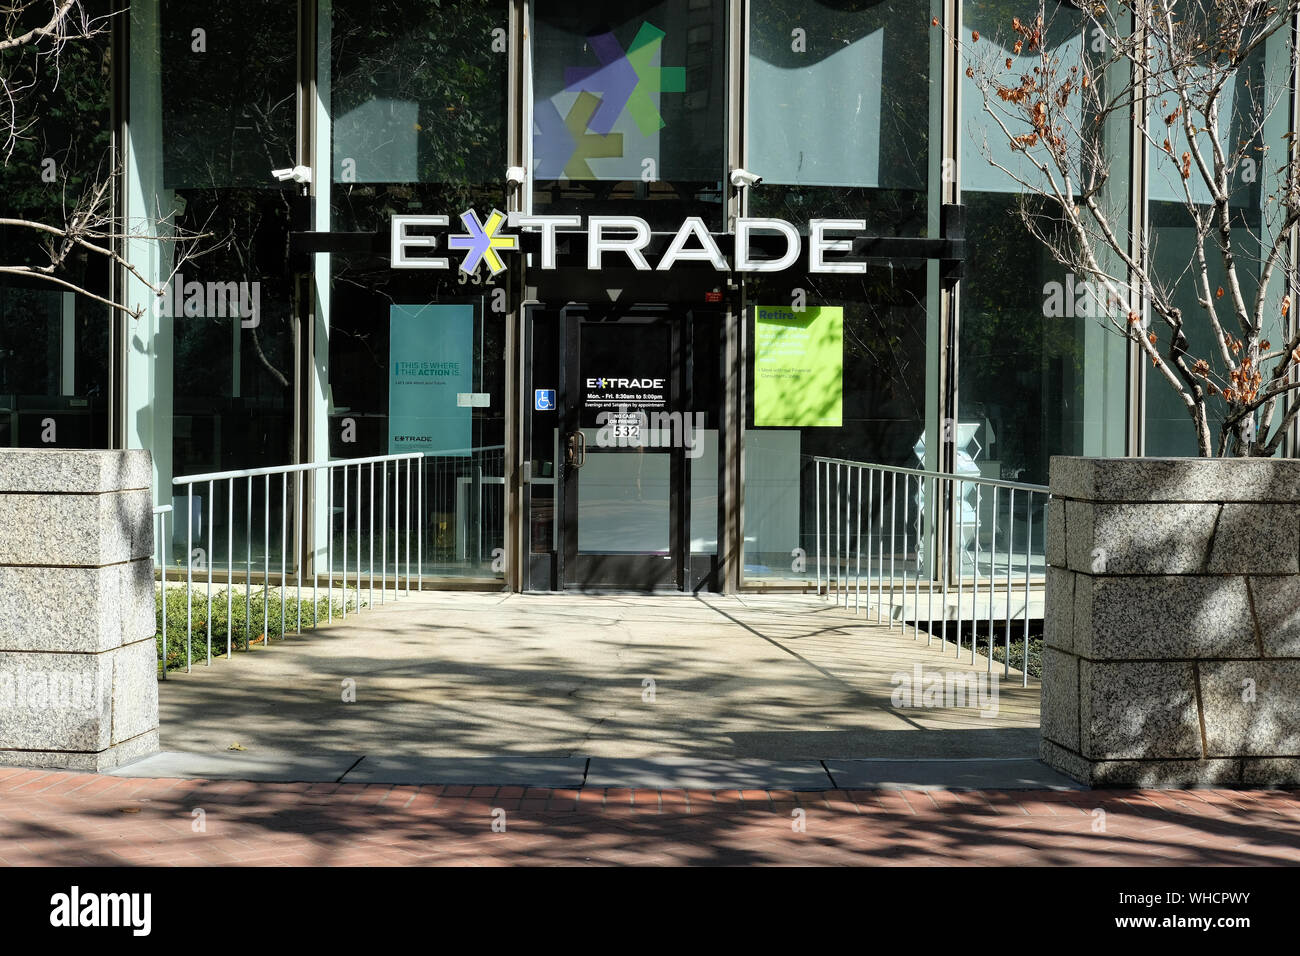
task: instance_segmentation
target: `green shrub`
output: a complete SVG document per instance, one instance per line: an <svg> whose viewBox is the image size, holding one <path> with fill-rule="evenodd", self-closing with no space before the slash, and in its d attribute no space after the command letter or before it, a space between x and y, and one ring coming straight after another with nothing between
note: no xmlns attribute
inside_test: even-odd
<svg viewBox="0 0 1300 956"><path fill-rule="evenodd" d="M1042 660L1043 640L1041 636L1030 635L1029 642L1029 649L1028 672L1031 677L1042 679ZM1013 637L1010 643L1010 665L1018 669L1022 669L1024 665L1024 637ZM993 651L993 657L999 663L1004 662L1006 656L1004 644L997 644Z"/></svg>
<svg viewBox="0 0 1300 956"><path fill-rule="evenodd" d="M1042 679L1042 665L1043 631L1041 622L1031 620L1029 631L1029 649L1028 672L1031 677ZM1010 642L1010 666L1019 670L1024 666L1024 637L1023 622L1013 622ZM972 625L966 621L959 630L955 622L949 621L946 633L947 640L955 642L960 634L965 654L970 655ZM994 626L995 639L992 655L995 662L1002 663L1006 660L1006 639L1002 621ZM988 638L987 625L981 621L977 626L977 654L988 655ZM945 633L941 621L937 621L927 628L926 621L919 624L921 631L929 630L936 638Z"/></svg>
<svg viewBox="0 0 1300 956"><path fill-rule="evenodd" d="M254 587L246 598L242 589L231 592L230 625L227 629L227 589L214 589L212 594L211 651L213 657L225 656L229 637L231 649L244 650L297 631L300 607L303 631L329 618L331 603L328 598L296 600L296 590L286 589L283 605L285 629L281 630L281 601L278 587L267 591ZM166 587L167 618L166 669L171 670L186 667L186 607L187 593L184 587ZM190 653L194 662L206 661L208 654L208 600L206 588L193 588L188 593L191 617ZM163 588L155 591L156 639L160 661L163 653L162 613ZM349 612L358 608L358 598L354 594L333 602L333 613L336 618L342 613L345 601Z"/></svg>

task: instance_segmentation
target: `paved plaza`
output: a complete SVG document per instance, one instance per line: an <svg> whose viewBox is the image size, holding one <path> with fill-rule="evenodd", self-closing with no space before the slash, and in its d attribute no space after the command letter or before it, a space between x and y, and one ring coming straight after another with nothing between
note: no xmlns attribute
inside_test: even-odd
<svg viewBox="0 0 1300 956"><path fill-rule="evenodd" d="M814 791L559 790L488 786L409 786L147 779L0 769L0 864L93 865L611 865L1011 865L1260 866L1300 864L1300 793L1292 791Z"/></svg>
<svg viewBox="0 0 1300 956"><path fill-rule="evenodd" d="M969 638L959 659L954 643L868 621L867 617L808 595L722 597L570 596L429 593L373 607L310 633L171 676L160 688L162 746L165 751L225 757L236 742L240 760L280 759L348 769L356 760L509 757L554 758L671 758L789 760L958 758L1037 759L1039 687L1034 679L1024 688L1019 670L1005 678L998 663L995 706L972 695L959 706L924 706L918 685L915 706L895 707L890 695L919 674L978 679L992 693L987 657L971 659Z"/></svg>
<svg viewBox="0 0 1300 956"><path fill-rule="evenodd" d="M807 595L674 597L438 594L385 603L314 632L170 676L161 688L163 753L103 775L0 768L0 864L102 865L907 864L982 865L1263 865L1300 863L1300 791L1087 791L1037 761L1039 686L1014 671L997 684L996 703L971 699L962 706L895 706L901 675L990 675L987 658L897 627L891 629Z"/></svg>

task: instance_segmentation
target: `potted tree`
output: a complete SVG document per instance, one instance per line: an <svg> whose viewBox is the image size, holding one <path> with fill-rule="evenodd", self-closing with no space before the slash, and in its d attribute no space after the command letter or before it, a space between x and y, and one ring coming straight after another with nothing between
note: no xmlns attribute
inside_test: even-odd
<svg viewBox="0 0 1300 956"><path fill-rule="evenodd" d="M1117 785L1300 784L1300 462L1277 456L1293 451L1300 404L1300 327L1292 313L1300 220L1300 162L1293 132L1298 0L1150 0L1021 4L993 1L1005 20L1001 36L961 35L966 82L984 116L983 156L1021 191L1016 216L1094 300L1089 314L1129 342L1144 366L1149 389L1169 389L1186 412L1197 459L1053 459L1048 532L1048 587L1043 686L1042 755L1049 763L1088 783ZM1176 222L1184 241L1172 257L1145 219L1157 206L1162 222Z"/></svg>

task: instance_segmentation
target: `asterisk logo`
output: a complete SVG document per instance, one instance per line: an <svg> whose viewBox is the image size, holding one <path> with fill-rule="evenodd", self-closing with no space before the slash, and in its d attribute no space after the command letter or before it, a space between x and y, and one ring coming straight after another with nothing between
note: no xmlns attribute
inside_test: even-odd
<svg viewBox="0 0 1300 956"><path fill-rule="evenodd" d="M643 22L625 53L613 32L588 37L588 42L602 65L598 67L572 67L565 70L566 89L602 94L598 106L588 120L590 131L600 135L610 134L617 119L626 108L643 136L649 136L666 125L652 96L661 93L684 93L686 84L685 67L662 67L654 65L660 57L665 32L649 22Z"/></svg>
<svg viewBox="0 0 1300 956"><path fill-rule="evenodd" d="M460 265L460 270L471 274L475 273L481 263L486 262L492 275L497 275L507 268L496 250L519 251L518 236L497 234L507 215L493 208L485 224L480 221L476 211L470 210L461 214L460 218L469 234L450 236L448 242L449 249L468 250Z"/></svg>

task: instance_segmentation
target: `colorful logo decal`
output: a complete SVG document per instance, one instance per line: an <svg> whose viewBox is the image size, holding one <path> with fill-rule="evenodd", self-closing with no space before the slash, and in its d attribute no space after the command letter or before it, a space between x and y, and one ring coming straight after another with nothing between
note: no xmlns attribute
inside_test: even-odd
<svg viewBox="0 0 1300 956"><path fill-rule="evenodd" d="M587 41L602 65L593 67L569 67L564 70L565 94L578 94L563 117L554 99L535 103L535 175L540 179L593 180L597 177L587 160L624 157L624 135L613 130L626 112L643 138L653 136L666 125L657 105L659 93L685 93L685 67L656 67L655 62L661 57L664 32L647 21L642 23L626 52L612 32L589 36Z"/></svg>
<svg viewBox="0 0 1300 956"><path fill-rule="evenodd" d="M539 104L534 118L543 131L537 138L536 150L538 162L536 174L539 179L596 179L595 175L586 160L597 158L618 158L623 156L623 138L621 134L600 135L586 132L592 117L600 105L600 98L584 90L578 97L565 119L561 120L558 111L552 102L548 101Z"/></svg>
<svg viewBox="0 0 1300 956"><path fill-rule="evenodd" d="M498 231L506 219L506 215L498 210L493 209L485 224L480 221L476 211L472 209L461 214L460 219L468 231L466 235L453 235L448 238L449 249L468 250L459 267L462 271L472 274L477 271L481 263L486 262L492 275L498 275L506 268L497 251L519 251L519 237L512 235L499 235Z"/></svg>
<svg viewBox="0 0 1300 956"><path fill-rule="evenodd" d="M645 21L641 26L625 54L612 32L590 37L589 42L603 66L594 68L572 67L565 70L566 89L605 93L588 127L599 135L608 135L625 108L644 136L666 126L650 94L662 92L685 92L685 67L655 67L651 64L660 53L665 32Z"/></svg>

